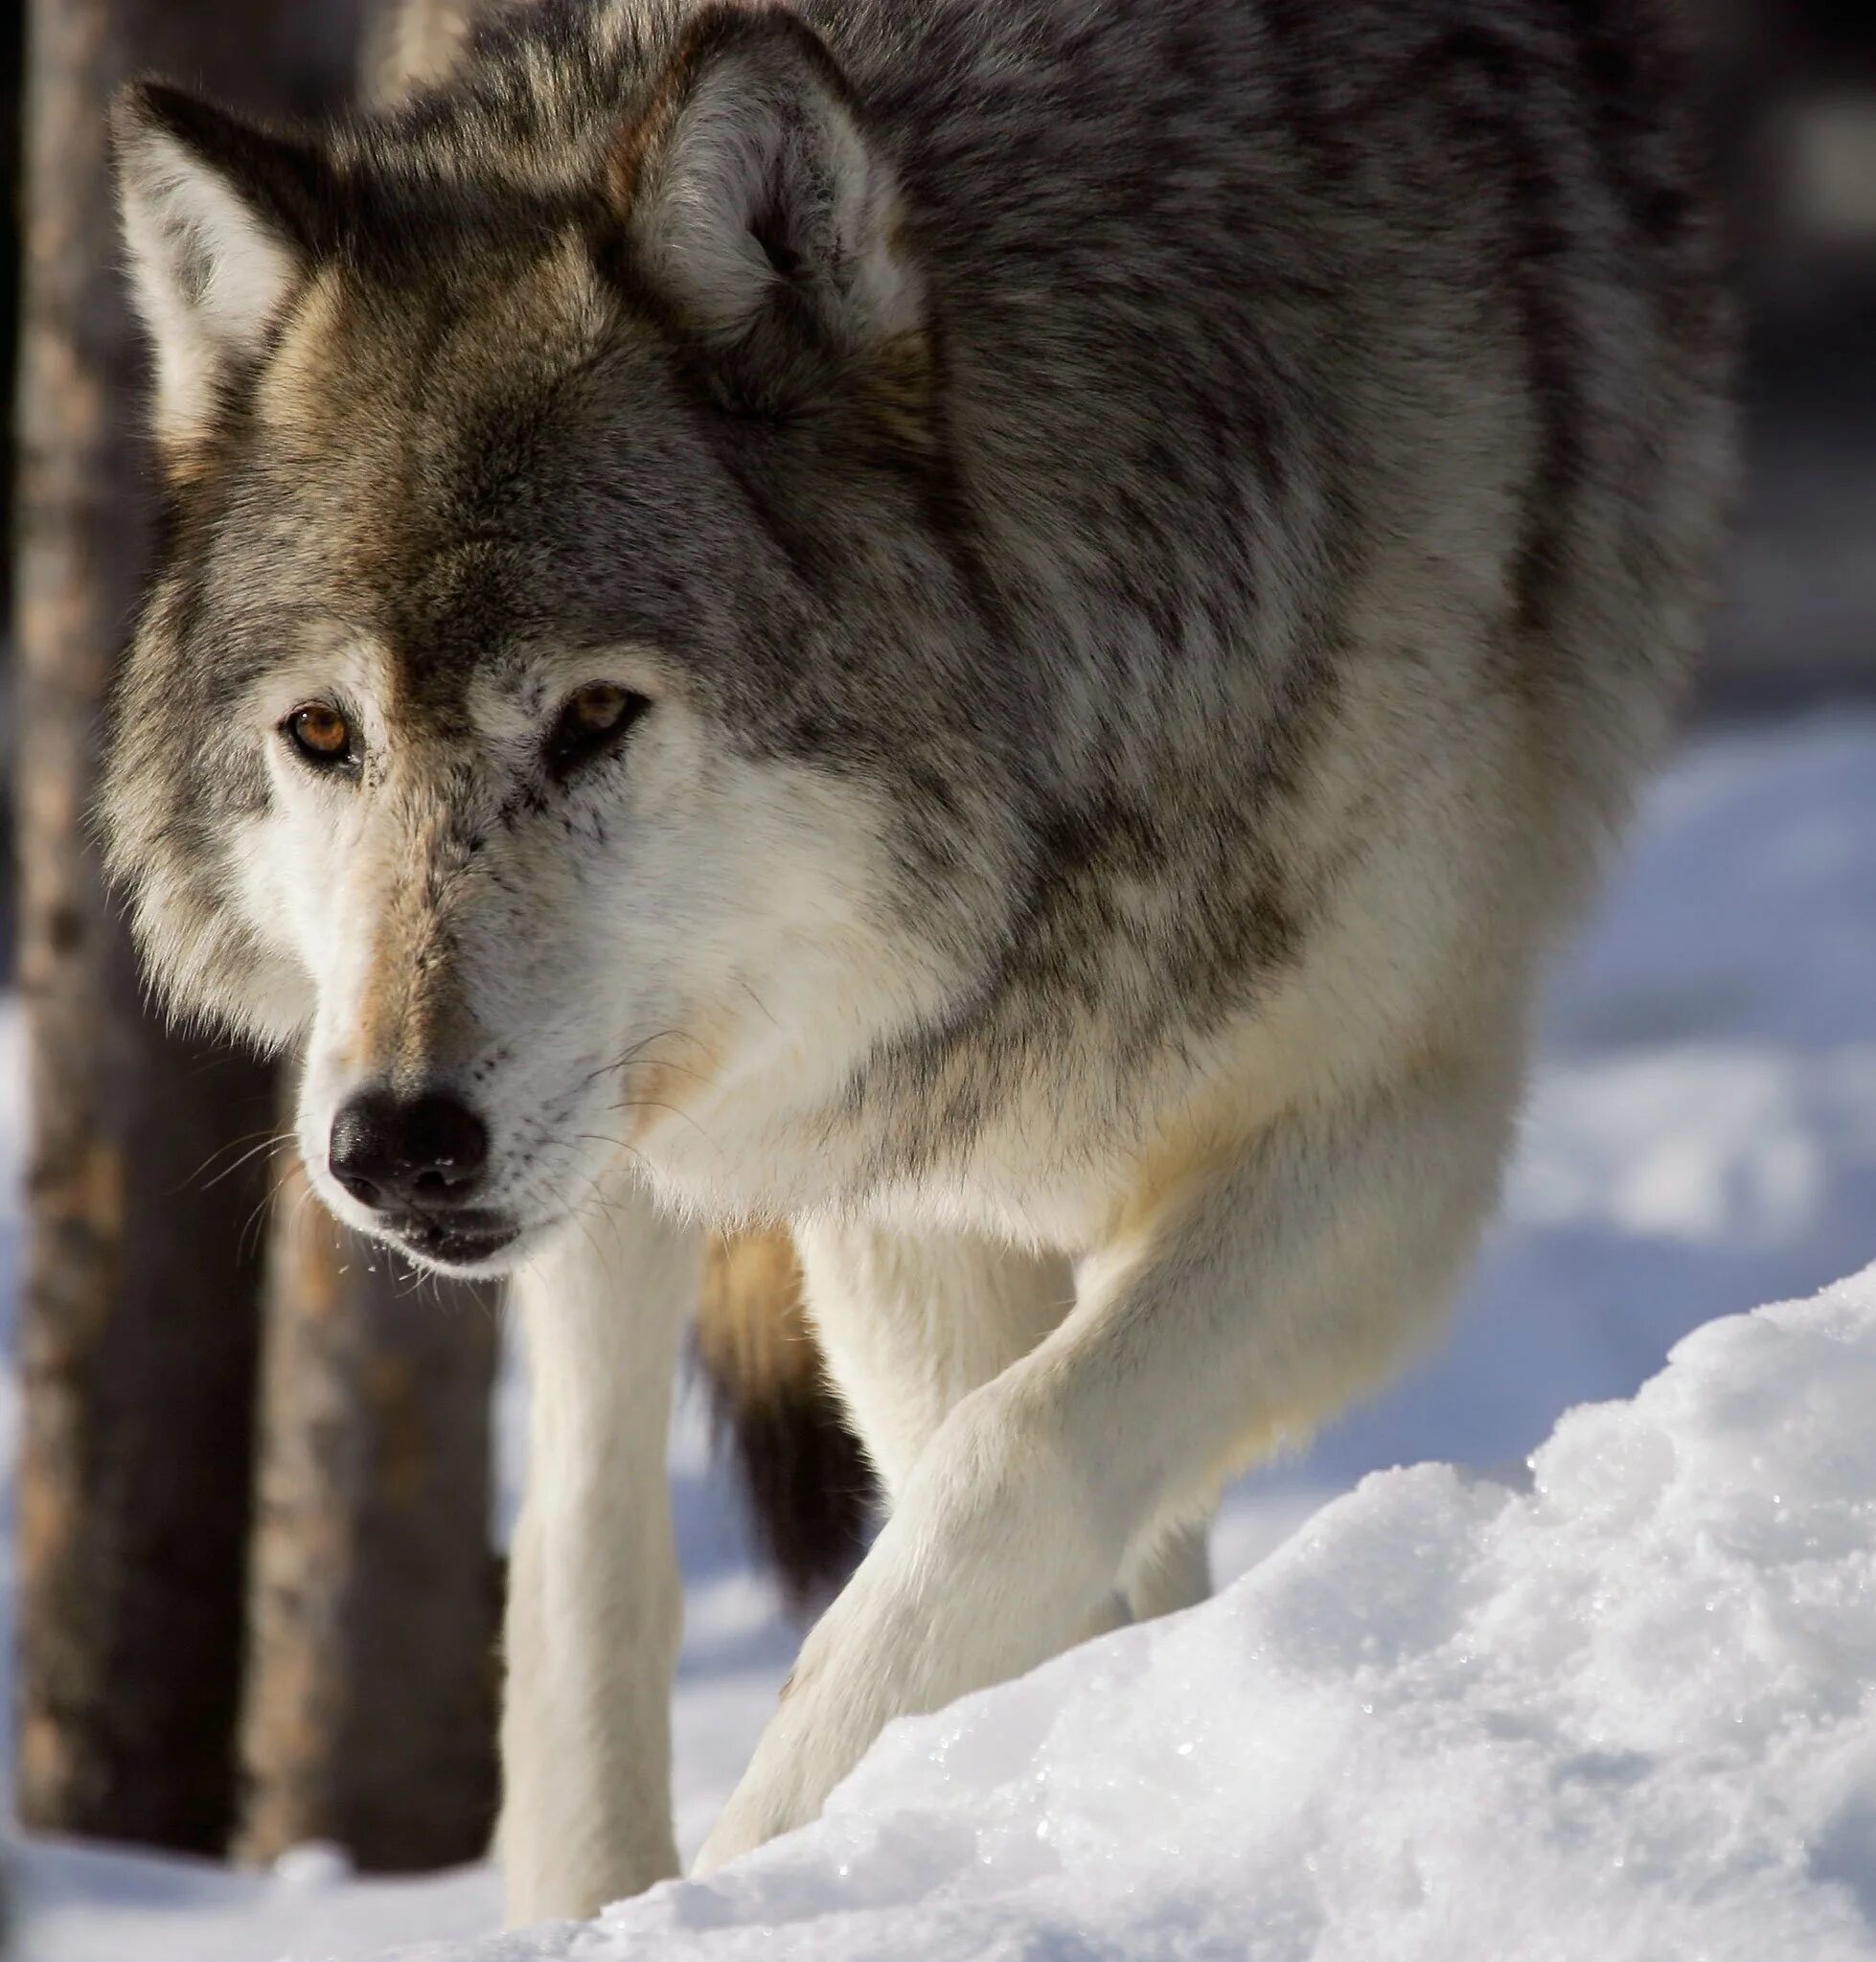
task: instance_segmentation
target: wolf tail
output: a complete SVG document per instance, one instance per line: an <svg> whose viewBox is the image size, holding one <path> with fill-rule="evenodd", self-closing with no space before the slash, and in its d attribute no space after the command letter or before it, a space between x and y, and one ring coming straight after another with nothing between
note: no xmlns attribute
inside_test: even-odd
<svg viewBox="0 0 1876 1962"><path fill-rule="evenodd" d="M708 1382L716 1442L735 1458L756 1543L775 1570L791 1610L805 1614L829 1598L852 1570L864 1549L877 1494L875 1476L825 1375L823 1358L803 1310L801 1275L791 1241L784 1231L713 1240L706 1256L695 1347Z"/></svg>

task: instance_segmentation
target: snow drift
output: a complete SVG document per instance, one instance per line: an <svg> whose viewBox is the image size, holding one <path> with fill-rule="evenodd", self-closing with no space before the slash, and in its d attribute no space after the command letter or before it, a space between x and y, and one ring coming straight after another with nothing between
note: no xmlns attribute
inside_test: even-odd
<svg viewBox="0 0 1876 1962"><path fill-rule="evenodd" d="M1633 1401L1573 1410L1513 1483L1431 1465L1372 1475L1213 1604L1089 1646L1017 1682L890 1731L815 1825L704 1882L673 1882L582 1928L563 1926L409 1954L463 1962L807 1955L842 1958L1250 1957L1259 1962L1574 1958L1831 1962L1876 1955L1876 1268L1816 1298L1700 1328Z"/></svg>

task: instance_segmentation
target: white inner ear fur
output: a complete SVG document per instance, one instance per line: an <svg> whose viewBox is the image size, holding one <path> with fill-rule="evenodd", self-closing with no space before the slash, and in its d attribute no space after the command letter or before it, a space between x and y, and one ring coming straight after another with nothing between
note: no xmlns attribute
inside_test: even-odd
<svg viewBox="0 0 1876 1962"><path fill-rule="evenodd" d="M892 245L898 189L890 166L875 153L848 108L816 78L770 71L744 57L730 56L700 80L680 113L633 216L643 250L710 336L733 340L753 321L780 278L754 229L771 206L785 215L785 228L828 327L841 345L862 347L917 328L919 308L915 277Z"/></svg>
<svg viewBox="0 0 1876 1962"><path fill-rule="evenodd" d="M142 128L130 140L124 154L122 206L135 304L151 336L155 359L155 422L159 436L183 440L201 428L213 412L217 381L230 360L256 351L299 272L295 254L268 222L224 176L163 129Z"/></svg>

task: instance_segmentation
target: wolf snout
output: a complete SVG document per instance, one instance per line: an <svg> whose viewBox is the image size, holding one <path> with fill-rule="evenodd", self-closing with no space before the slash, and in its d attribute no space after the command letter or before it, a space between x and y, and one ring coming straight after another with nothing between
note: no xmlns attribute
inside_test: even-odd
<svg viewBox="0 0 1876 1962"><path fill-rule="evenodd" d="M476 1113L453 1095L432 1091L408 1100L384 1090L370 1090L352 1097L337 1110L329 1138L328 1164L333 1178L359 1203L379 1212L428 1212L464 1205L481 1187L488 1162L488 1129Z"/></svg>

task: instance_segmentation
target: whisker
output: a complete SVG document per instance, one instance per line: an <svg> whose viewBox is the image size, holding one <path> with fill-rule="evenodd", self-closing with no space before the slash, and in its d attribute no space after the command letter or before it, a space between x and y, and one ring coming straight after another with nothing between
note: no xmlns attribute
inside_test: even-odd
<svg viewBox="0 0 1876 1962"><path fill-rule="evenodd" d="M716 1141L689 1112L654 1099L625 1099L616 1107L623 1112L640 1109L659 1110L680 1118L689 1123L698 1135L714 1150L721 1149Z"/></svg>
<svg viewBox="0 0 1876 1962"><path fill-rule="evenodd" d="M757 1009L779 1034L781 1028L781 1024L755 992L752 985L744 977L739 974L736 978L737 984L748 996Z"/></svg>
<svg viewBox="0 0 1876 1962"><path fill-rule="evenodd" d="M200 1189L204 1191L211 1190L240 1171L252 1160L264 1152L275 1152L296 1141L293 1131L283 1131L253 1146L213 1177L205 1181Z"/></svg>
<svg viewBox="0 0 1876 1962"><path fill-rule="evenodd" d="M197 1167L168 1191L165 1197L173 1197L200 1177L223 1156L260 1138L263 1146L268 1142L278 1142L292 1135L292 1131L282 1131L267 1128L247 1132L237 1138L225 1142L209 1152Z"/></svg>

